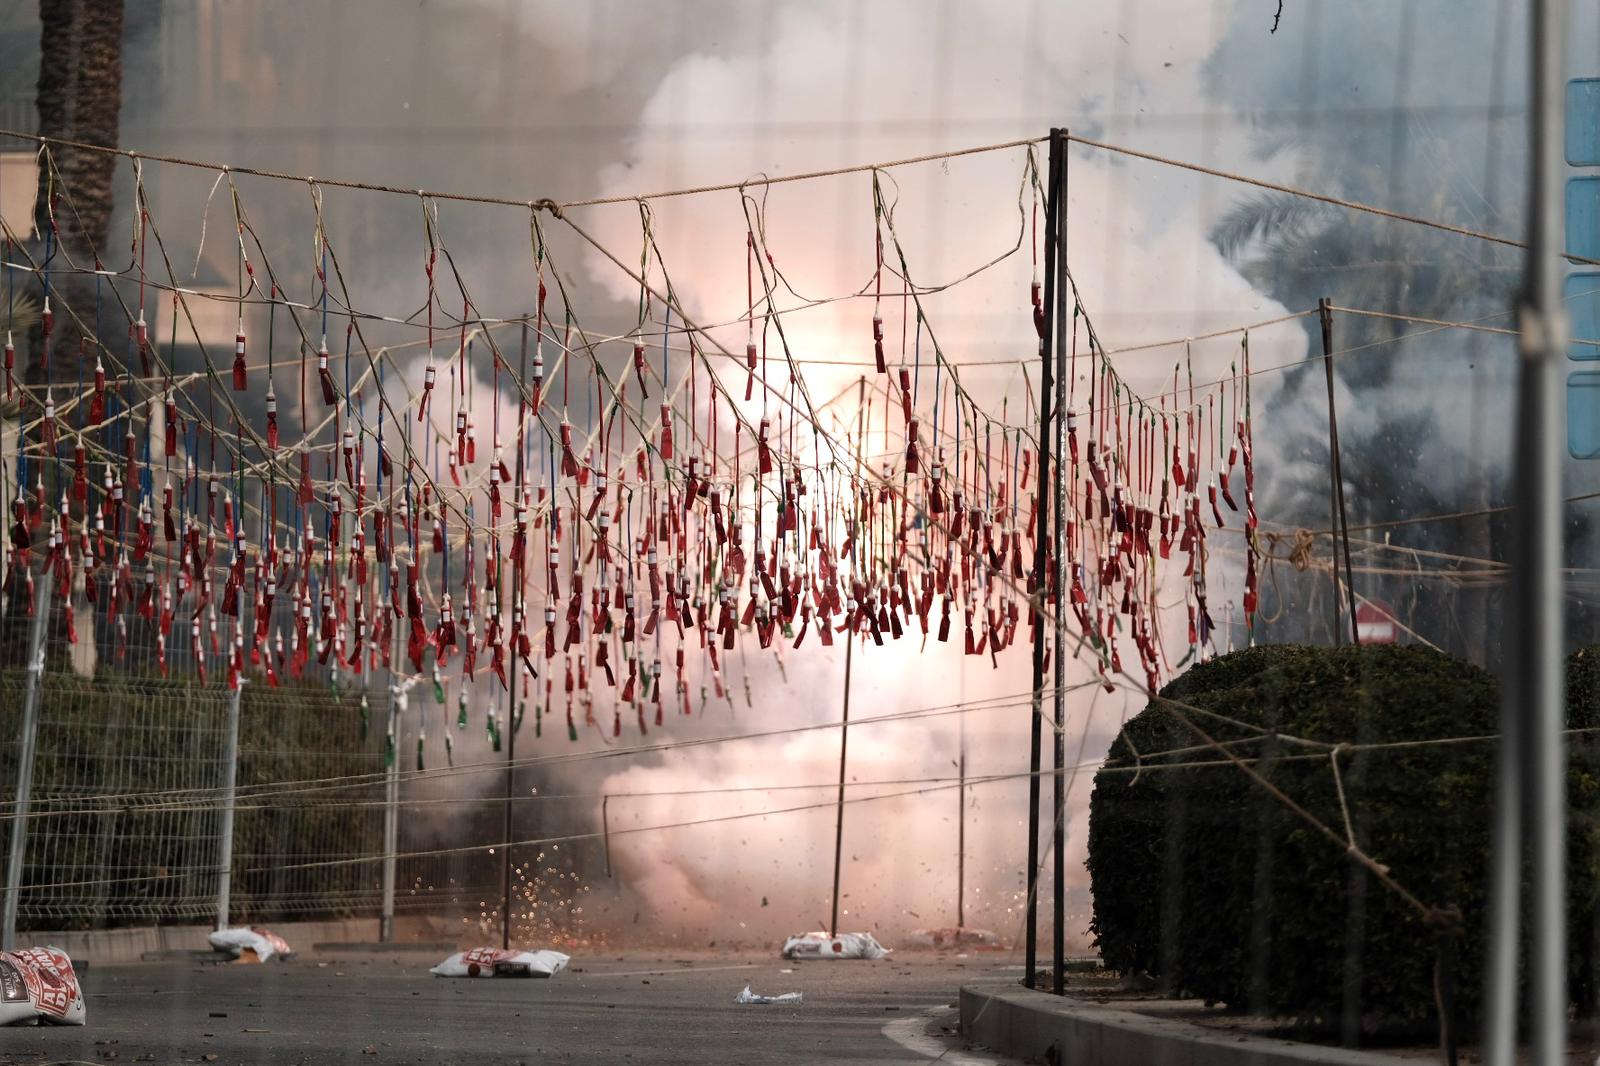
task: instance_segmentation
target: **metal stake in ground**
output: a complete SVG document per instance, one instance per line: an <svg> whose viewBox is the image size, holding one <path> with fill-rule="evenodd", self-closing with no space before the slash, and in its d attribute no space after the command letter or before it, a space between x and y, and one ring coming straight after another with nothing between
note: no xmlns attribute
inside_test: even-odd
<svg viewBox="0 0 1600 1066"><path fill-rule="evenodd" d="M383 858L381 866L381 883L382 893L379 938L382 943L392 942L394 937L394 924L399 785L399 732L403 710L407 702L403 690L395 683L392 671L390 672L389 700L385 746L385 794L383 836Z"/></svg>
<svg viewBox="0 0 1600 1066"><path fill-rule="evenodd" d="M1045 287L1043 302L1045 322L1039 341L1040 371L1040 406L1039 455L1036 498L1038 502L1033 573L1031 583L1033 630L1033 678L1030 731L1030 759L1024 983L1029 989L1034 987L1037 956L1037 892L1041 753L1042 699L1045 657L1045 617L1048 604L1048 557L1045 534L1049 522L1050 432L1051 408L1054 395L1051 360L1051 341L1054 329L1057 282L1056 273L1057 250L1055 240L1059 203L1054 193L1059 181L1063 140L1052 131L1049 150L1049 195L1046 200Z"/></svg>
<svg viewBox="0 0 1600 1066"><path fill-rule="evenodd" d="M846 653L841 732L840 762L836 810L836 837L834 861L830 933L837 936L839 932L839 903L841 872L843 823L846 780L848 720L853 650L856 633L853 614L850 628L846 635ZM861 375L858 385L858 423L857 438L858 460L864 429L864 404L865 376Z"/></svg>
<svg viewBox="0 0 1600 1066"><path fill-rule="evenodd" d="M398 682L392 666L387 669L389 702L385 746L385 793L381 879L382 895L379 934L380 942L391 943L394 935L396 860L398 837L399 768L400 732L408 691L415 681ZM397 627L391 638L391 661L399 661L399 631Z"/></svg>
<svg viewBox="0 0 1600 1066"><path fill-rule="evenodd" d="M513 839L513 818L515 763L515 739L518 723L515 717L515 695L513 690L508 697L508 711L506 720L507 746L502 861L502 949L509 950L511 927L511 846Z"/></svg>
<svg viewBox="0 0 1600 1066"><path fill-rule="evenodd" d="M230 687L227 736L225 753L222 820L219 835L218 878L216 928L220 930L227 928L230 908L231 878L240 714L240 698L244 681L242 671Z"/></svg>
<svg viewBox="0 0 1600 1066"><path fill-rule="evenodd" d="M959 717L960 736L958 762L958 857L956 907L956 925L959 939L960 930L965 927L964 916L965 821L966 781L966 759L965 714ZM964 655L961 662L962 681L960 699L964 705Z"/></svg>
<svg viewBox="0 0 1600 1066"><path fill-rule="evenodd" d="M13 950L16 946L16 929L22 882L22 876L35 756L39 692L44 668L44 644L53 582L46 572L37 583L38 592L34 616L30 624L28 670L21 737L19 741L18 773L9 847L3 914L3 922L0 926L0 950Z"/></svg>
<svg viewBox="0 0 1600 1066"><path fill-rule="evenodd" d="M1345 599L1350 611L1352 642L1357 646L1361 645L1358 623L1355 617L1356 605L1350 556L1335 399L1332 334L1332 306L1329 297L1319 299L1319 313L1328 402L1331 492L1330 503L1330 527L1334 541L1331 553L1333 585L1333 641L1336 646L1342 643L1342 626L1340 608L1341 585L1339 575L1340 543L1343 550Z"/></svg>

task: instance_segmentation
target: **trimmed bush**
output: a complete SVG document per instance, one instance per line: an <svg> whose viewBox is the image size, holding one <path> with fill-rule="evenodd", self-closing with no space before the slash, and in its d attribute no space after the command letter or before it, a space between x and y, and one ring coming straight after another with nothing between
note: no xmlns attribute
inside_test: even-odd
<svg viewBox="0 0 1600 1066"><path fill-rule="evenodd" d="M1436 1015L1434 974L1441 936L1409 905L1350 860L1343 849L1216 753L1157 700L1126 724L1096 779L1090 810L1088 865L1093 892L1093 932L1107 967L1154 975L1166 988L1229 1006L1316 1023L1340 1018L1348 985L1365 1025L1422 1021ZM1195 725L1253 763L1260 774L1342 837L1344 823L1329 757L1287 738L1362 745L1491 735L1498 731L1499 687L1494 677L1472 665L1417 645L1350 648L1275 646L1246 649L1196 666L1161 690ZM1347 751L1338 762L1358 843L1428 907L1460 909L1453 942L1457 1011L1464 1018L1475 1014L1482 991L1495 743L1483 742ZM1572 737L1570 867L1574 1000L1591 1004L1600 852L1593 813L1600 796L1594 738ZM1587 649L1570 660L1570 726L1593 725L1600 691L1600 649Z"/></svg>

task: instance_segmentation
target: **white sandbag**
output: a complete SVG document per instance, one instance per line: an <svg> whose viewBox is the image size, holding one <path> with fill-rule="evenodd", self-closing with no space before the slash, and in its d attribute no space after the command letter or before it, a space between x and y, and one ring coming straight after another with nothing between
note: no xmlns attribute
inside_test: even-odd
<svg viewBox="0 0 1600 1066"><path fill-rule="evenodd" d="M517 951L480 947L456 953L430 969L430 973L443 977L529 977L548 978L564 970L571 958L567 955L553 950Z"/></svg>
<svg viewBox="0 0 1600 1066"><path fill-rule="evenodd" d="M246 950L253 952L260 961L264 962L276 956L286 958L293 956L294 951L282 938L266 929L255 927L235 927L212 932L207 939L215 950L230 952L237 958Z"/></svg>
<svg viewBox="0 0 1600 1066"><path fill-rule="evenodd" d="M83 1026L86 1022L86 1005L70 958L58 948L43 947L0 953L0 1026L37 1021L41 1024Z"/></svg>
<svg viewBox="0 0 1600 1066"><path fill-rule="evenodd" d="M803 993L797 992L784 993L776 996L765 995L754 993L748 983L736 997L735 1003L741 1005L758 1004L801 1005L803 998Z"/></svg>
<svg viewBox="0 0 1600 1066"><path fill-rule="evenodd" d="M832 936L824 932L813 932L791 937L785 942L781 954L786 959L879 959L888 955L892 949L885 948L869 933L849 933Z"/></svg>

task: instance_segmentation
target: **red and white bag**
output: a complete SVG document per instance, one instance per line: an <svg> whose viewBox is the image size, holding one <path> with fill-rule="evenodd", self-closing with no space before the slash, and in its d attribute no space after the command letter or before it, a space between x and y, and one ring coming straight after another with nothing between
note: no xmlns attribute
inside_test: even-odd
<svg viewBox="0 0 1600 1066"><path fill-rule="evenodd" d="M293 956L294 952L284 939L268 930L257 927L235 927L210 933L208 939L214 949L232 953L237 959L246 951L253 952L259 962L265 962L275 956L285 958Z"/></svg>
<svg viewBox="0 0 1600 1066"><path fill-rule="evenodd" d="M86 1022L86 1008L83 995L70 958L58 948L44 947L0 953L0 1026L35 1022L42 1024L83 1026Z"/></svg>
<svg viewBox="0 0 1600 1066"><path fill-rule="evenodd" d="M892 949L884 948L871 933L849 933L830 936L825 932L813 932L798 936L790 937L784 944L781 954L786 959L879 959L889 955Z"/></svg>
<svg viewBox="0 0 1600 1066"><path fill-rule="evenodd" d="M514 951L481 947L453 954L430 970L432 974L443 977L537 977L548 978L565 969L571 957L551 950L529 951Z"/></svg>

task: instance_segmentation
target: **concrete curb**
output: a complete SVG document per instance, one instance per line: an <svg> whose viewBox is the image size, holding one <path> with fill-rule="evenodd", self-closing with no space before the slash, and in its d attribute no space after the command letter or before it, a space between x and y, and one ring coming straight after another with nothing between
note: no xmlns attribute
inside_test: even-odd
<svg viewBox="0 0 1600 1066"><path fill-rule="evenodd" d="M49 945L58 947L74 959L102 965L140 962L144 957L183 957L187 952L211 953L208 937L211 926L160 926L84 931L18 931L20 946ZM311 922L279 922L263 923L302 954L321 942L378 942L378 919L372 918ZM438 939L440 929L426 919L398 919L395 937L401 941L427 941L419 946L426 948Z"/></svg>
<svg viewBox="0 0 1600 1066"><path fill-rule="evenodd" d="M1009 1055L1078 1066L1372 1066L1416 1066L1416 1061L1378 1053L1317 1046L1263 1037L1213 1032L1180 1020L1159 1018L1022 988L1007 980L963 986L960 996L961 1033L968 1041Z"/></svg>

